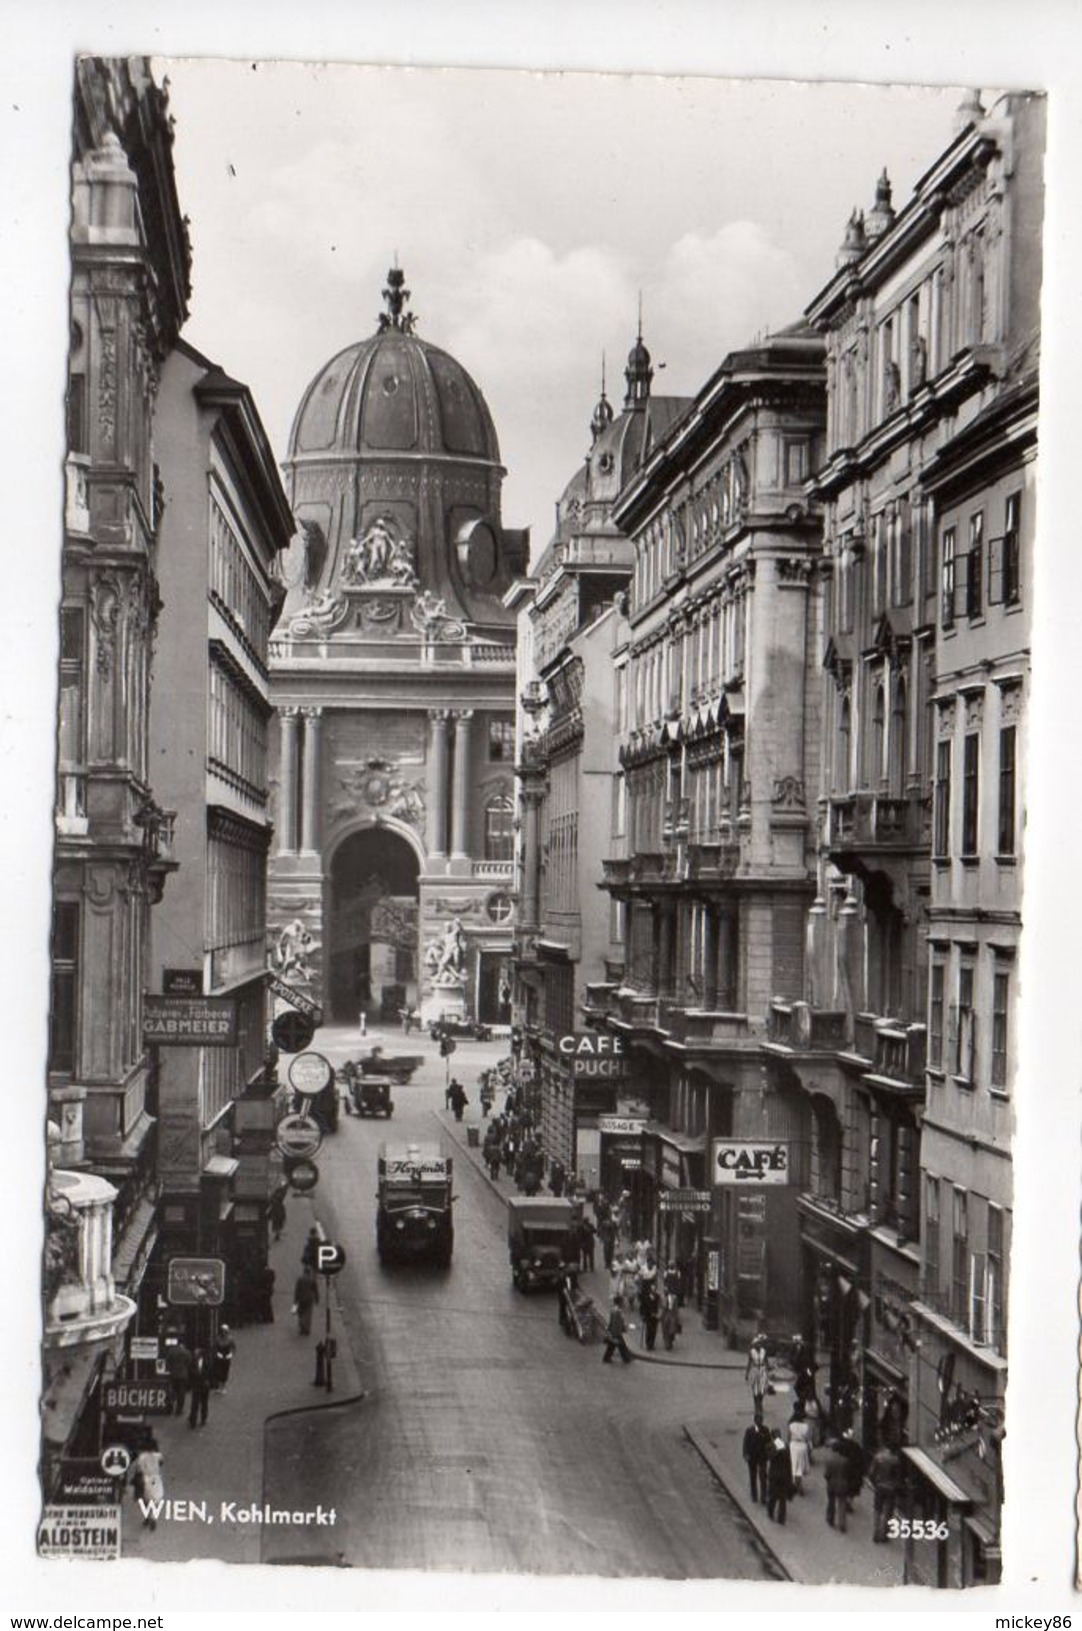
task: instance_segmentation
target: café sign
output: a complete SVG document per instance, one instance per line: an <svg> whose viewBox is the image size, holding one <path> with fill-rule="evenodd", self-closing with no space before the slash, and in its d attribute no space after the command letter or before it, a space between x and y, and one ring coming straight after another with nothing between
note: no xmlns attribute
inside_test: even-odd
<svg viewBox="0 0 1082 1631"><path fill-rule="evenodd" d="M556 1040L557 1051L565 1065L569 1065L573 1080L596 1078L614 1081L626 1079L628 1063L623 1038L605 1033L575 1032L561 1035Z"/></svg>
<svg viewBox="0 0 1082 1631"><path fill-rule="evenodd" d="M712 1142L712 1164L713 1182L720 1185L738 1185L749 1188L767 1185L787 1185L790 1181L789 1144L762 1141L717 1139Z"/></svg>

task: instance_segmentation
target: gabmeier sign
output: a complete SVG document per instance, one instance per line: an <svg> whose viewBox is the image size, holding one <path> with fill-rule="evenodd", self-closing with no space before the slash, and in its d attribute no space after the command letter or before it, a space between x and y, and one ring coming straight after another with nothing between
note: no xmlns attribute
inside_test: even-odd
<svg viewBox="0 0 1082 1631"><path fill-rule="evenodd" d="M755 1187L765 1185L787 1185L790 1181L789 1144L742 1140L717 1140L712 1142L712 1171L714 1184Z"/></svg>
<svg viewBox="0 0 1082 1631"><path fill-rule="evenodd" d="M146 994L144 998L144 1041L161 1046L202 1045L232 1046L237 1042L236 1010L233 999Z"/></svg>
<svg viewBox="0 0 1082 1631"><path fill-rule="evenodd" d="M622 1080L626 1078L628 1063L624 1050L623 1038L602 1033L577 1032L560 1035L556 1041L557 1051L563 1061L570 1066L573 1079L600 1078L608 1080Z"/></svg>

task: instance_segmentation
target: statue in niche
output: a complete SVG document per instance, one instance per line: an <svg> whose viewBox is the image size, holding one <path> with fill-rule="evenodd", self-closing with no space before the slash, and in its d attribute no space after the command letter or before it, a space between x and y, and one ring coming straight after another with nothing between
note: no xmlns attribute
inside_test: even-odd
<svg viewBox="0 0 1082 1631"><path fill-rule="evenodd" d="M315 948L315 939L298 917L288 923L280 932L272 954L274 971L283 979L291 977L303 981L311 981L312 973L308 960Z"/></svg>

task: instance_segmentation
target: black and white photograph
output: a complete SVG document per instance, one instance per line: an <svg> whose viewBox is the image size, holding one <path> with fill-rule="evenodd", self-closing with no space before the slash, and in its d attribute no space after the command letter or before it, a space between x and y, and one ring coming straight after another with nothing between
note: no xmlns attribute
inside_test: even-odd
<svg viewBox="0 0 1082 1631"><path fill-rule="evenodd" d="M22 1080L40 1173L38 1329L18 1337L39 1360L34 1561L151 1579L181 1608L186 1565L216 1564L224 1594L257 1577L263 1602L398 1577L537 1586L757 1587L756 1606L794 1608L793 1587L858 1588L872 1612L1037 1578L1023 1520L1039 1458L1041 1296L1057 1343L1064 1323L1013 1248L1041 1235L1040 1137L1078 1146L1077 1079L1042 1092L1028 881L1042 813L1030 810L1053 541L1043 471L1051 95L1042 81L971 84L962 52L925 79L594 70L171 50L150 28L71 51L53 205L65 211L54 533L36 532L53 600L45 639L53 689L34 698L49 786L35 802L44 854L18 1001L40 1015L37 1080ZM1074 1406L1049 1389L1045 1419L1057 1468L1074 1461ZM1073 1494L1048 1486L1062 1529ZM1064 1612L1077 1565L1063 1552Z"/></svg>

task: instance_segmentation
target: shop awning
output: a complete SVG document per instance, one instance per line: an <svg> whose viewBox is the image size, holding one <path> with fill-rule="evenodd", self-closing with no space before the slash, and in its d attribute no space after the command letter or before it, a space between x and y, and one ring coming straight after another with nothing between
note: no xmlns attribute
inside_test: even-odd
<svg viewBox="0 0 1082 1631"><path fill-rule="evenodd" d="M706 1143L706 1134L690 1135L674 1131L666 1125L648 1120L643 1131L648 1136L655 1136L683 1154L705 1153Z"/></svg>
<svg viewBox="0 0 1082 1631"><path fill-rule="evenodd" d="M130 1293L137 1288L154 1242L147 1240L152 1228L156 1231L157 1201L152 1197L143 1197L137 1204L127 1222L121 1239L113 1253L112 1270L115 1283ZM129 1278L141 1255L142 1259L138 1280L129 1288Z"/></svg>
<svg viewBox="0 0 1082 1631"><path fill-rule="evenodd" d="M934 1487L939 1494L952 1505L963 1506L973 1506L973 1497L963 1488L930 1456L922 1449L912 1446L903 1448L903 1454L923 1478Z"/></svg>

